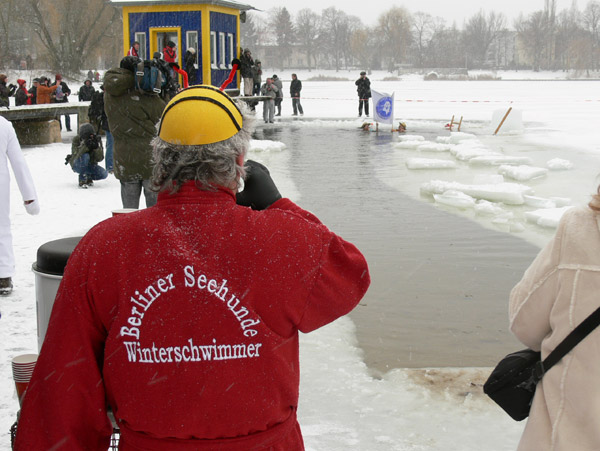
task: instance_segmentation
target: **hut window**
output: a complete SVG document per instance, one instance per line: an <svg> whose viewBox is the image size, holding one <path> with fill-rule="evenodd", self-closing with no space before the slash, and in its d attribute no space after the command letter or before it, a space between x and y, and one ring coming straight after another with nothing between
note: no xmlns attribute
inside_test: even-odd
<svg viewBox="0 0 600 451"><path fill-rule="evenodd" d="M231 61L235 58L235 54L234 39L234 35L228 32L227 37L229 55L228 62L229 60L228 68L231 69L232 67Z"/></svg>
<svg viewBox="0 0 600 451"><path fill-rule="evenodd" d="M134 36L135 36L135 41L139 42L140 44L139 52L139 56L142 60L146 60L147 59L146 48L146 33L144 32L136 32Z"/></svg>
<svg viewBox="0 0 600 451"><path fill-rule="evenodd" d="M196 31L187 31L186 34L186 50L190 48L194 48L198 53L196 54L200 55L201 53L198 43L198 32Z"/></svg>
<svg viewBox="0 0 600 451"><path fill-rule="evenodd" d="M217 63L217 42L216 33L215 31L211 31L210 36L211 34L211 68L216 69L218 68Z"/></svg>
<svg viewBox="0 0 600 451"><path fill-rule="evenodd" d="M219 35L219 68L221 69L225 69L227 68L226 59L226 52L225 33L220 32Z"/></svg>

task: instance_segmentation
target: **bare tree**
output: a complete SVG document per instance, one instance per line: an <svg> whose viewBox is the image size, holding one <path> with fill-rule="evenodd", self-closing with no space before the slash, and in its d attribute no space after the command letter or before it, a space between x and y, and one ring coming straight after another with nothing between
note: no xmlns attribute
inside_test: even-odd
<svg viewBox="0 0 600 451"><path fill-rule="evenodd" d="M308 67L310 71L314 64L315 68L317 63L318 43L320 39L320 19L319 15L309 9L306 8L301 10L297 13L295 25L297 41L306 54Z"/></svg>
<svg viewBox="0 0 600 451"><path fill-rule="evenodd" d="M381 44L383 53L388 60L388 69L393 70L397 64L406 60L406 56L411 45L412 38L411 31L411 27L412 19L409 12L404 7L394 7L379 16L376 29L378 38Z"/></svg>
<svg viewBox="0 0 600 451"><path fill-rule="evenodd" d="M63 0L59 1L41 0L22 0L21 5L26 8L27 14L20 15L26 22L30 23L45 48L51 68L60 71L74 73L82 68L88 56L92 54L105 37L109 36L110 24L118 20L120 16L120 11L105 0Z"/></svg>
<svg viewBox="0 0 600 451"><path fill-rule="evenodd" d="M431 40L429 52L430 58L428 62L431 66L448 67L461 67L465 64L464 53L461 46L463 38L462 33L455 24L450 28L446 28L443 24L439 24Z"/></svg>
<svg viewBox="0 0 600 451"><path fill-rule="evenodd" d="M465 55L471 56L468 66L481 66L485 65L490 47L504 27L505 22L505 18L503 14L492 11L486 16L482 9L471 18L466 22L464 33L465 45L464 43Z"/></svg>
<svg viewBox="0 0 600 451"><path fill-rule="evenodd" d="M590 1L584 11L583 16L583 20L584 26L589 35L590 59L590 69L595 70L599 68L600 52L600 2L596 1Z"/></svg>
<svg viewBox="0 0 600 451"><path fill-rule="evenodd" d="M320 34L323 37L322 42L325 55L335 69L339 72L344 48L349 46L350 37L348 32L349 26L349 20L346 13L333 7L330 7L322 11Z"/></svg>
<svg viewBox="0 0 600 451"><path fill-rule="evenodd" d="M543 11L537 11L530 14L527 20L521 16L515 23L515 27L517 31L519 39L524 51L529 58L534 71L539 71L541 67L541 61L543 56L543 52L546 47L547 21Z"/></svg>
<svg viewBox="0 0 600 451"><path fill-rule="evenodd" d="M421 12L418 12L413 15L412 25L413 41L413 46L416 66L420 68L424 67L424 65L431 40L435 34L436 28L436 22L433 17L429 14Z"/></svg>
<svg viewBox="0 0 600 451"><path fill-rule="evenodd" d="M7 62L13 60L16 56L11 52L14 47L12 40L16 30L20 25L18 20L19 16L17 13L17 0L5 0L7 3L0 8L0 61L3 61L6 66L8 66Z"/></svg>
<svg viewBox="0 0 600 451"><path fill-rule="evenodd" d="M555 58L555 47L556 41L555 37L556 31L556 0L545 0L544 17L545 24L544 26L546 33L545 39L546 43L545 48L545 58L546 60L545 67L549 69L553 66L553 62Z"/></svg>

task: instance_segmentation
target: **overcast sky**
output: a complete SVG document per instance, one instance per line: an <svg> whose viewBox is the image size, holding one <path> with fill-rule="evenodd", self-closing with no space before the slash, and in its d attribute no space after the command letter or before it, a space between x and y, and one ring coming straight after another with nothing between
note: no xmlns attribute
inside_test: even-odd
<svg viewBox="0 0 600 451"><path fill-rule="evenodd" d="M492 11L504 13L508 19L508 23L512 26L513 19L517 18L520 12L526 15L536 10L544 9L545 0L423 0L409 1L371 0L349 0L345 1L317 0L302 0L291 2L284 2L280 0L240 0L240 3L248 4L258 9L267 11L271 8L285 6L292 15L302 8L309 8L319 13L327 7L334 6L348 14L360 17L365 25L375 25L378 15L394 6L404 6L409 12L414 13L420 11L445 18L448 25L455 21L460 28L464 19L469 17L481 9L487 12ZM574 0L557 0L557 12L570 7ZM589 0L575 0L580 10L584 9Z"/></svg>

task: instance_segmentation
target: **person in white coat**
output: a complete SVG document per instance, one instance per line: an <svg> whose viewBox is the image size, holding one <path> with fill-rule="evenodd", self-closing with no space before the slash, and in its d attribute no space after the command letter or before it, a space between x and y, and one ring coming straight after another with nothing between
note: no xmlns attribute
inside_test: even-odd
<svg viewBox="0 0 600 451"><path fill-rule="evenodd" d="M12 291L12 278L14 274L15 268L10 219L10 175L8 165L9 161L24 202L27 213L34 215L39 213L39 203L31 174L23 156L22 151L12 124L0 115L0 295L9 295Z"/></svg>
<svg viewBox="0 0 600 451"><path fill-rule="evenodd" d="M535 350L541 350L542 358L546 358L569 333L600 306L600 187L587 208L572 208L563 215L554 237L539 254L525 273L523 278L511 291L509 308L511 330L522 343ZM600 450L600 384L600 328L597 328L548 371L538 383L527 423L517 450L585 451Z"/></svg>

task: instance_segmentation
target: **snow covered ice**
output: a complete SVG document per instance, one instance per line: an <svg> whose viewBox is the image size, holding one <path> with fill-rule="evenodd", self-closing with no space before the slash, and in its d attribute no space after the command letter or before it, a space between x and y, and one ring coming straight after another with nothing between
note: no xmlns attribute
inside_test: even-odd
<svg viewBox="0 0 600 451"><path fill-rule="evenodd" d="M405 135L394 134L391 143L376 148L377 133L370 133L374 144L370 152L389 152L390 168L377 176L393 189L491 228L515 234L541 247L551 236L566 207L586 204L597 186L600 167L600 146L595 135L598 99L590 102L590 92L598 92L590 81L560 81L544 83L514 81L492 82L424 82L420 76L403 76L401 81L382 81L386 72L370 74L373 89L395 93L395 120L406 122L408 129ZM525 423L516 423L481 393L481 384L489 374L490 368L457 368L393 369L382 375L374 375L364 363L352 320L346 317L322 329L301 337L301 378L299 418L308 451L466 450L514 450ZM23 149L36 183L43 212L35 218L26 214L13 178L11 190L11 217L17 266L14 294L0 299L0 336L1 344L0 373L0 450L10 450L8 431L16 416L18 407L9 361L15 355L37 351L35 289L31 269L38 247L48 241L81 234L121 206L119 184L113 177L96 183L90 191L77 189L77 177L64 162L74 133L63 133L63 143ZM334 133L361 133L354 85L358 71L338 72L335 76L348 78L347 82L310 82L311 72L295 71L303 82L304 118L291 120L289 98L285 98L281 126L296 126L302 134L316 127L324 127ZM283 143L264 140L252 142L249 156L267 165L282 193L302 204L301 193L295 185L288 165L294 149ZM522 129L507 127L494 136L494 110L506 111L510 104L522 113ZM452 116L463 117L461 132L448 133L444 126ZM292 71L277 71L288 86ZM519 72L497 73L503 79L519 77ZM484 157L495 164L476 164L470 160ZM388 132L380 125L379 135Z"/></svg>

